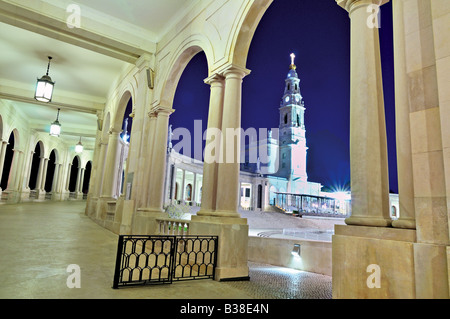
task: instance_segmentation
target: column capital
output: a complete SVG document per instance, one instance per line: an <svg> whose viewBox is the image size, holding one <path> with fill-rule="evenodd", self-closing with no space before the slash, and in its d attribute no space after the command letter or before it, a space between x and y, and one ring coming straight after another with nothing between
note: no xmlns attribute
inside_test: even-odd
<svg viewBox="0 0 450 319"><path fill-rule="evenodd" d="M240 79L242 79L249 74L250 74L251 71L245 68L232 64L230 64L222 70L222 73L225 78L236 77L240 77Z"/></svg>
<svg viewBox="0 0 450 319"><path fill-rule="evenodd" d="M212 85L210 86L217 85L222 85L223 87L224 81L224 77L221 75L217 73L213 73L213 74L208 77L209 78L204 79L204 83L207 84Z"/></svg>
<svg viewBox="0 0 450 319"><path fill-rule="evenodd" d="M109 128L111 129L107 132L111 135L114 134L119 134L123 131L120 127L120 129L116 128Z"/></svg>
<svg viewBox="0 0 450 319"><path fill-rule="evenodd" d="M156 114L156 116L163 115L168 116L174 112L175 110L171 108L166 106L159 105L155 107L149 112L152 112Z"/></svg>
<svg viewBox="0 0 450 319"><path fill-rule="evenodd" d="M157 111L156 113L154 109L151 109L148 113L148 117L151 119L156 119L157 115Z"/></svg>
<svg viewBox="0 0 450 319"><path fill-rule="evenodd" d="M380 6L385 4L391 0L335 0L337 4L349 12L356 6L358 6L379 5Z"/></svg>
<svg viewBox="0 0 450 319"><path fill-rule="evenodd" d="M241 79L245 77L247 75L252 71L244 67L233 64L227 64L214 71L214 72L215 73L206 79L213 78L215 74L216 75L222 76L226 78L228 76L230 76L230 74L235 75L237 75L241 77Z"/></svg>

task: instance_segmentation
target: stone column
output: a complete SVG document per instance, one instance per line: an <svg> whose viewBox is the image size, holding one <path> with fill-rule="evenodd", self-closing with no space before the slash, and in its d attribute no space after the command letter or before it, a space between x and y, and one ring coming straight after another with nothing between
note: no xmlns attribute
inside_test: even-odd
<svg viewBox="0 0 450 319"><path fill-rule="evenodd" d="M94 191L94 197L98 197L101 195L103 182L104 172L105 168L106 156L108 145L108 144L101 140L100 145L100 151L97 165L95 182Z"/></svg>
<svg viewBox="0 0 450 319"><path fill-rule="evenodd" d="M17 149L13 149L14 155L13 153L13 158L10 170L10 172L8 180L7 190L18 190L18 185L19 183L21 170L20 169L21 160L23 153L23 151Z"/></svg>
<svg viewBox="0 0 450 319"><path fill-rule="evenodd" d="M31 177L32 163L33 159L34 151L31 151L29 158L29 165L27 170L28 172L26 176L25 187L27 189L29 189L29 182ZM1 178L1 170L0 172L0 180Z"/></svg>
<svg viewBox="0 0 450 319"><path fill-rule="evenodd" d="M41 191L45 191L45 186L47 174L48 164L49 159L48 158L44 158L43 172L42 173L41 183L39 187L39 188Z"/></svg>
<svg viewBox="0 0 450 319"><path fill-rule="evenodd" d="M223 103L224 95L224 78L216 74L205 80L205 83L210 84L210 97L207 133L205 147L205 157L203 167L203 173L201 209L197 214L198 216L207 215L216 210L216 201L218 162L220 143L220 137L216 133L220 132L222 124ZM208 149L214 149L214 153L209 154Z"/></svg>
<svg viewBox="0 0 450 319"><path fill-rule="evenodd" d="M350 151L351 173L352 203L352 215L344 221L349 225L382 226L389 226L391 222L389 211L389 197L387 147L384 107L379 38L378 28L369 25L368 20L370 16L370 6L387 3L387 0L337 0L338 4L348 10L351 23L351 64L350 131Z"/></svg>
<svg viewBox="0 0 450 319"><path fill-rule="evenodd" d="M54 173L52 184L51 192L53 193L57 192L57 189L59 177L59 172L60 164L55 164L55 168Z"/></svg>
<svg viewBox="0 0 450 319"><path fill-rule="evenodd" d="M220 138L220 142L215 140L207 139L207 143L213 143L221 147L216 147L216 151L220 152L219 156L215 156L219 163L218 165L204 165L203 183L202 208L196 215L192 216L190 227L191 234L206 235L217 235L219 239L217 258L217 263L215 279L220 280L230 279L237 280L248 280L248 227L247 220L240 217L238 213L239 191L239 174L240 134L234 130L240 129L241 107L241 81L248 71L234 66L230 66L223 72L225 79L224 88L220 81L211 86L211 98L208 123L208 129L212 127L222 130L222 134L214 138ZM232 129L232 137L226 137L226 128ZM228 158L230 162L226 162L226 154L230 155L233 151L233 158ZM209 152L205 148L205 156Z"/></svg>
<svg viewBox="0 0 450 319"><path fill-rule="evenodd" d="M84 176L85 174L85 168L81 168L80 178L79 189L78 187L78 192L82 193L83 191Z"/></svg>
<svg viewBox="0 0 450 319"><path fill-rule="evenodd" d="M66 177L65 185L64 189L65 191L69 191L69 187L71 174L71 168L73 164L71 163L69 163L68 166Z"/></svg>
<svg viewBox="0 0 450 319"><path fill-rule="evenodd" d="M40 160L39 164L38 173L35 186L35 191L38 192L39 192L41 188L42 180L43 175L45 158L42 156L40 156Z"/></svg>
<svg viewBox="0 0 450 319"><path fill-rule="evenodd" d="M139 200L137 202L137 207L147 206L149 202L149 188L151 177L151 162L153 146L155 140L156 124L157 114L154 112L148 112L148 118L148 144L145 148L144 146L145 158L140 159L145 161L146 165L144 167L144 173L143 171L144 177L142 183L142 189Z"/></svg>
<svg viewBox="0 0 450 319"><path fill-rule="evenodd" d="M170 114L174 111L172 108L160 107L155 110L157 114L155 127L154 142L152 147L151 172L151 177L149 182L148 204L146 210L153 212L163 212L165 168L166 162L167 135L169 119Z"/></svg>
<svg viewBox="0 0 450 319"><path fill-rule="evenodd" d="M197 181L197 175L194 171L194 176L192 190L191 196L192 206L195 206L196 204L196 197L197 191L196 193Z"/></svg>
<svg viewBox="0 0 450 319"><path fill-rule="evenodd" d="M120 135L121 130L111 130L109 137L108 146L104 171L104 176L101 197L113 198L115 193L116 180L118 175L117 169L118 169L119 156L118 155L118 146Z"/></svg>
<svg viewBox="0 0 450 319"><path fill-rule="evenodd" d="M394 50L395 92L396 116L396 138L399 201L400 218L392 222L392 226L398 228L405 228L416 229L415 215L414 194L414 187L412 157L409 107L408 90L408 80L406 72L405 53L405 35L403 13L404 2L401 0L397 0L392 2L393 10Z"/></svg>
<svg viewBox="0 0 450 319"><path fill-rule="evenodd" d="M185 195L186 181L185 182L186 174L186 170L184 169L182 169L182 175L181 192L181 203L183 204L185 203L185 199L186 193Z"/></svg>
<svg viewBox="0 0 450 319"><path fill-rule="evenodd" d="M0 147L0 182L1 180L3 171L4 163L6 152L6 150L8 143L7 141L2 141Z"/></svg>
<svg viewBox="0 0 450 319"><path fill-rule="evenodd" d="M216 215L226 217L233 217L240 218L238 211L240 188L239 190L240 183L239 179L240 169L240 165L239 161L240 155L240 140L241 118L241 100L242 80L248 71L235 67L231 67L224 72L225 80L225 89L222 121L221 158L223 162L218 164L217 181Z"/></svg>

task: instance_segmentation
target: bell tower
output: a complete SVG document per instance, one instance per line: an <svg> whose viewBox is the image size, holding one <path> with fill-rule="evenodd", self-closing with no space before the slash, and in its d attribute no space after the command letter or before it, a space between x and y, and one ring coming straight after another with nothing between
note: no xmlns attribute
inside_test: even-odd
<svg viewBox="0 0 450 319"><path fill-rule="evenodd" d="M291 63L287 77L285 80L285 87L284 94L281 101L279 110L280 114L279 131L279 169L277 175L294 181L298 181L307 182L306 163L306 159L307 151L304 120L304 116L305 108L299 85L300 80L296 71L295 56L292 52L291 57Z"/></svg>

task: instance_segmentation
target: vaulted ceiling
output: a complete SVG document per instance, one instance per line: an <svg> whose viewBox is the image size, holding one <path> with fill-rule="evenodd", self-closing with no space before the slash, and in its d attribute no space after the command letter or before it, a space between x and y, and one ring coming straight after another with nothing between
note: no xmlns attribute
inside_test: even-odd
<svg viewBox="0 0 450 319"><path fill-rule="evenodd" d="M26 115L36 130L45 129L45 124L54 121L57 109L61 108L60 120L63 126L62 138L77 139L82 134L93 140L95 136L97 123L97 111L103 110L109 90L116 80L121 70L126 68L144 53L155 53L157 44L166 32L176 24L199 0L82 0L75 1L56 0L0 0L0 98L8 100ZM53 56L49 74L56 83L52 102L47 104L34 101L34 91L37 78L45 74L49 56ZM71 27L70 22L77 22L73 17L79 12L79 27Z"/></svg>

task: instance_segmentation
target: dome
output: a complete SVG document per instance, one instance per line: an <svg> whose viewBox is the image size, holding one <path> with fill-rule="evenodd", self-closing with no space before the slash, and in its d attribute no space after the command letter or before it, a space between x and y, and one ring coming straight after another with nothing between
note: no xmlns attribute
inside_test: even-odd
<svg viewBox="0 0 450 319"><path fill-rule="evenodd" d="M295 69L291 69L288 73L287 77L289 78L294 77L294 78L298 78L298 77L297 73Z"/></svg>

